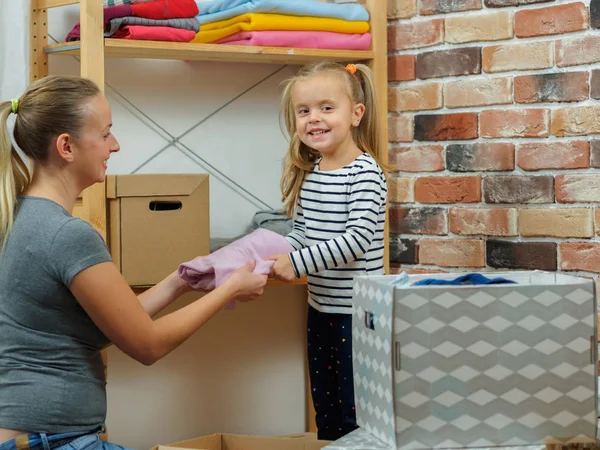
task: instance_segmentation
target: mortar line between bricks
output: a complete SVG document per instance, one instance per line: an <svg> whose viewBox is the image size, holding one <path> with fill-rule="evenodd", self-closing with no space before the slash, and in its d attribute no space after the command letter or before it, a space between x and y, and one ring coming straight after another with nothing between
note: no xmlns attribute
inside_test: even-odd
<svg viewBox="0 0 600 450"><path fill-rule="evenodd" d="M444 114L442 115L454 114L473 113L478 114L482 112L497 111L512 111L543 110L554 111L559 110L580 109L584 107L595 107L600 108L600 100L594 99L587 99L576 102L556 102L517 104L496 104L472 106L454 108L450 108L446 106L436 109L403 111L399 111L393 116L403 116L408 117Z"/></svg>
<svg viewBox="0 0 600 450"><path fill-rule="evenodd" d="M456 50L466 48L482 48L503 46L524 45L529 45L537 43L550 43L554 44L558 41L567 41L588 36L597 36L597 30L590 28L561 34L535 36L531 37L515 37L508 39L490 40L463 42L454 43L452 42L437 42L431 45L409 48L388 50L388 56L407 55L413 55L438 51ZM555 45L551 45L553 54L555 50Z"/></svg>
<svg viewBox="0 0 600 450"><path fill-rule="evenodd" d="M600 62L563 67L550 67L537 69L517 70L518 69L498 72L485 72L473 74L435 77L429 78L399 81L389 80L388 83L391 87L402 87L414 85L420 85L440 83L446 84L460 81L465 82L514 78L530 76L538 76L589 72L600 69ZM538 103L521 103L524 105Z"/></svg>
<svg viewBox="0 0 600 450"><path fill-rule="evenodd" d="M600 210L600 206L596 202L588 203L572 203L567 204L563 203L539 203L535 204L513 203L486 203L482 202L476 203L416 203L418 202L409 203L389 202L390 209L438 209L449 210L453 208L460 209L497 209L501 210L505 209L526 210L542 210L581 209Z"/></svg>
<svg viewBox="0 0 600 450"><path fill-rule="evenodd" d="M397 234L390 231L390 236L397 237L403 239L420 240L440 240L452 242L455 241L499 241L517 243L527 243L531 242L542 243L559 243L563 242L567 243L600 243L598 236L594 237L565 238L550 236L537 237L523 236L469 235L459 235L455 234L441 235L413 235L405 233L401 234Z"/></svg>
<svg viewBox="0 0 600 450"><path fill-rule="evenodd" d="M592 138L599 137L597 134L588 134L586 135L581 135L565 137L557 136L549 136L545 138L483 138L459 140L427 141L399 141L389 142L388 150L398 146L412 146L408 144L416 144L413 146L427 146L457 144L457 145L466 144L530 144L557 143L571 141L588 141L597 140Z"/></svg>
<svg viewBox="0 0 600 450"><path fill-rule="evenodd" d="M473 268L474 267L447 267L432 265L397 263L391 262L391 267L400 271L405 270L417 269L424 270L437 270L452 273L479 272L487 272L485 273L494 272L494 273L513 272L523 270L530 270L532 269L518 268L498 268L489 266ZM597 278L599 273L580 271L574 271L558 270L554 271L559 274L592 278ZM397 267L399 266L406 266L404 267Z"/></svg>
<svg viewBox="0 0 600 450"><path fill-rule="evenodd" d="M548 169L543 171L535 172L524 171L521 169L518 171L508 171L486 172L479 171L465 172L451 172L446 170L437 172L409 172L405 171L391 172L395 178L471 178L479 176L483 179L490 177L494 178L501 177L517 177L521 178L542 177L565 175L600 175L599 169L593 168L588 169Z"/></svg>
<svg viewBox="0 0 600 450"><path fill-rule="evenodd" d="M584 3L588 8L591 0L573 0L571 1L562 1L558 3L547 3L524 5L501 7L488 7L482 0L481 9L443 13L424 15L419 14L417 9L417 14L410 18L404 18L388 19L388 24L402 24L412 22L415 18L432 19L437 19L444 18L477 16L479 14L490 14L494 12L508 11L510 12L540 9L546 9L553 6L560 6L575 3Z"/></svg>

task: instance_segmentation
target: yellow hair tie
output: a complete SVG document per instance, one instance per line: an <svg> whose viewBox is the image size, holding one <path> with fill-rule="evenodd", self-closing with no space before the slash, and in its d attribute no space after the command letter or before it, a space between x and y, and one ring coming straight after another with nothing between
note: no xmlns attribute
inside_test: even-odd
<svg viewBox="0 0 600 450"><path fill-rule="evenodd" d="M12 99L11 102L11 111L13 114L17 114L19 105L19 99Z"/></svg>
<svg viewBox="0 0 600 450"><path fill-rule="evenodd" d="M356 73L357 69L355 64L349 64L344 68L352 75L354 75Z"/></svg>

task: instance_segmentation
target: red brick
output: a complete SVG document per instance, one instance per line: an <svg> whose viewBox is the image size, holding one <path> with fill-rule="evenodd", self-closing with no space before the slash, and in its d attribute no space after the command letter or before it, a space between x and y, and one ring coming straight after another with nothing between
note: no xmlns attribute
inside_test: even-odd
<svg viewBox="0 0 600 450"><path fill-rule="evenodd" d="M512 44L499 45L484 47L482 51L482 67L485 72L492 73L517 70L528 70L548 68L552 67L554 63L553 42L531 42Z"/></svg>
<svg viewBox="0 0 600 450"><path fill-rule="evenodd" d="M393 55L388 60L388 81L408 81L416 79L415 70L415 63L416 59L415 55Z"/></svg>
<svg viewBox="0 0 600 450"><path fill-rule="evenodd" d="M597 174L567 174L565 175L556 175L555 180L556 200L560 203L573 203L600 202L600 176Z"/></svg>
<svg viewBox="0 0 600 450"><path fill-rule="evenodd" d="M450 213L450 231L455 234L462 235L506 236L514 236L518 235L517 224L517 209L513 208L451 208Z"/></svg>
<svg viewBox="0 0 600 450"><path fill-rule="evenodd" d="M422 203L473 203L481 201L481 176L465 176L463 177L421 177L416 180L415 189L415 201Z"/></svg>
<svg viewBox="0 0 600 450"><path fill-rule="evenodd" d="M390 150L388 164L393 165L396 170L407 172L432 172L441 171L445 168L443 153L443 147L436 145L425 145L421 146L411 146L395 147Z"/></svg>
<svg viewBox="0 0 600 450"><path fill-rule="evenodd" d="M586 242L563 242L559 244L559 253L560 269L566 271L585 271L589 272L600 273L600 243Z"/></svg>
<svg viewBox="0 0 600 450"><path fill-rule="evenodd" d="M388 137L390 142L412 142L414 138L413 135L414 126L414 122L412 117L404 116L390 116L388 119Z"/></svg>
<svg viewBox="0 0 600 450"><path fill-rule="evenodd" d="M447 211L443 208L404 208L393 205L389 208L389 214L390 232L398 234L411 234L434 235L447 235L448 231L447 216Z"/></svg>
<svg viewBox="0 0 600 450"><path fill-rule="evenodd" d="M446 83L444 86L444 104L449 108L502 104L508 104L512 103L513 90L512 85L512 78L506 77L504 78L495 78L491 79L487 78L460 80Z"/></svg>
<svg viewBox="0 0 600 450"><path fill-rule="evenodd" d="M413 178L398 177L391 173L388 180L388 198L390 203L410 203L414 202L414 189L415 179Z"/></svg>
<svg viewBox="0 0 600 450"><path fill-rule="evenodd" d="M419 14L424 15L443 14L447 13L481 9L481 4L482 0L420 0L419 9Z"/></svg>
<svg viewBox="0 0 600 450"><path fill-rule="evenodd" d="M514 35L513 24L513 16L511 12L507 11L495 11L478 14L470 15L456 15L446 18L445 23L445 41L451 43L462 43L511 39Z"/></svg>
<svg viewBox="0 0 600 450"><path fill-rule="evenodd" d="M452 144L447 146L446 151L446 159L447 169L456 172L485 171L505 171L514 170L515 166L515 146L511 143L482 142L473 144Z"/></svg>
<svg viewBox="0 0 600 450"><path fill-rule="evenodd" d="M551 133L556 136L571 136L586 135L600 133L600 105L591 105L558 109L552 111L552 118Z"/></svg>
<svg viewBox="0 0 600 450"><path fill-rule="evenodd" d="M564 169L569 169L588 168L590 165L590 145L588 141L554 141L543 143L534 143L522 144L517 147L518 153L518 166L525 170Z"/></svg>
<svg viewBox="0 0 600 450"><path fill-rule="evenodd" d="M514 99L516 103L552 102L559 102L582 101L588 99L589 86L588 81L589 73L583 72L576 72L554 73L547 74L519 76L514 78Z"/></svg>
<svg viewBox="0 0 600 450"><path fill-rule="evenodd" d="M416 74L418 79L424 79L438 77L455 76L475 74L481 73L481 49L476 47L469 47L467 48L457 48L419 53L416 62Z"/></svg>
<svg viewBox="0 0 600 450"><path fill-rule="evenodd" d="M496 241L488 240L486 244L486 257L488 266L495 268L506 269L521 269L554 271L557 267L557 244L553 242L525 242L503 241Z"/></svg>
<svg viewBox="0 0 600 450"><path fill-rule="evenodd" d="M592 210L587 208L553 208L549 209L526 209L520 211L519 220L519 226L521 235L525 237L547 237L570 238L591 238L593 235L593 225Z"/></svg>
<svg viewBox="0 0 600 450"><path fill-rule="evenodd" d="M565 39L556 41L556 66L561 67L595 63L600 61L600 35L596 34Z"/></svg>
<svg viewBox="0 0 600 450"><path fill-rule="evenodd" d="M495 138L524 137L546 137L549 135L550 121L550 111L547 109L522 109L520 110L490 110L482 111L480 115L480 132L482 137Z"/></svg>
<svg viewBox="0 0 600 450"><path fill-rule="evenodd" d="M419 21L415 21L388 26L388 49L400 50L426 47L438 44L443 42L444 30L444 19L434 19L436 20Z"/></svg>
<svg viewBox="0 0 600 450"><path fill-rule="evenodd" d="M417 11L417 0L388 0L387 3L388 19L403 19L410 18L416 15Z"/></svg>
<svg viewBox="0 0 600 450"><path fill-rule="evenodd" d="M442 86L438 83L412 83L410 84L403 84L389 88L388 102L390 111L408 111L431 110L437 109L442 107Z"/></svg>
<svg viewBox="0 0 600 450"><path fill-rule="evenodd" d="M422 239L419 243L419 260L420 264L441 266L442 267L481 267L485 266L485 246L483 240L465 240L467 239L456 240Z"/></svg>
<svg viewBox="0 0 600 450"><path fill-rule="evenodd" d="M516 12L514 19L515 23L515 35L520 38L568 33L583 30L588 28L589 19L586 4L579 2L541 8L523 10Z"/></svg>
<svg viewBox="0 0 600 450"><path fill-rule="evenodd" d="M483 179L483 187L485 202L492 204L549 203L554 203L554 180L552 176L488 176Z"/></svg>
<svg viewBox="0 0 600 450"><path fill-rule="evenodd" d="M415 116L415 125L414 139L421 141L459 140L470 139L478 138L478 117L476 113L457 113L455 114L439 114L419 115Z"/></svg>

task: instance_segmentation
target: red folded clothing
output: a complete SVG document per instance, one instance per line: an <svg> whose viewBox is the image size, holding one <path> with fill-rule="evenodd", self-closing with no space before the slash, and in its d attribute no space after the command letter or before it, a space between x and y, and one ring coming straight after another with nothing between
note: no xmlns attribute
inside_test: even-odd
<svg viewBox="0 0 600 450"><path fill-rule="evenodd" d="M195 0L155 0L155 1L130 5L132 10L132 16L141 17L158 20L176 18L188 18L195 17L199 12L199 10Z"/></svg>
<svg viewBox="0 0 600 450"><path fill-rule="evenodd" d="M135 25L134 25L127 25L119 28L119 30L114 33L113 37L122 39L143 40L163 41L182 42L190 42L195 36L197 32L188 30L169 27Z"/></svg>
<svg viewBox="0 0 600 450"><path fill-rule="evenodd" d="M150 2L137 4L116 6L104 8L103 14L104 16L104 25L105 29L110 19L121 17L132 16L150 19L160 20L180 18L192 18L196 16L199 11L195 0L155 0ZM80 25L78 22L66 37L66 41L73 41L80 40ZM113 35L115 38L120 36Z"/></svg>

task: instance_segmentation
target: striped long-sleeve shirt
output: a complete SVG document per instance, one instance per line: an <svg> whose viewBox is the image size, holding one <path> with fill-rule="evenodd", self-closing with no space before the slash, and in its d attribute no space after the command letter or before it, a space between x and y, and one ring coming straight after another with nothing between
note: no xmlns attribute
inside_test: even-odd
<svg viewBox="0 0 600 450"><path fill-rule="evenodd" d="M373 158L364 153L347 166L334 171L320 171L317 164L314 170L305 178L295 210L293 231L286 237L295 250L289 255L297 277L308 276L309 303L319 311L330 313L352 313L353 276L366 274L375 275L383 274L384 230L387 189L384 174Z"/></svg>

